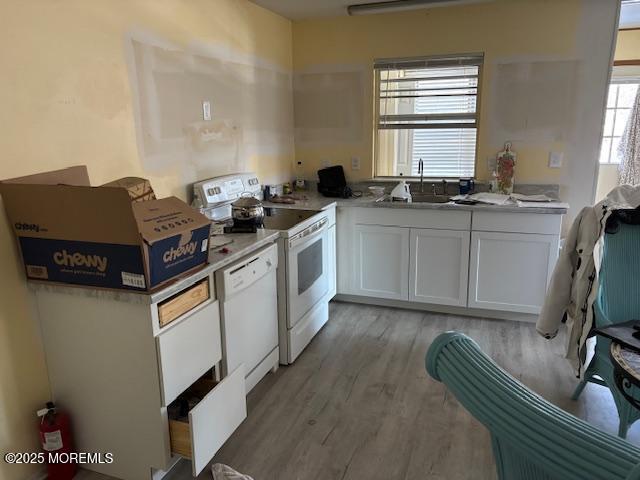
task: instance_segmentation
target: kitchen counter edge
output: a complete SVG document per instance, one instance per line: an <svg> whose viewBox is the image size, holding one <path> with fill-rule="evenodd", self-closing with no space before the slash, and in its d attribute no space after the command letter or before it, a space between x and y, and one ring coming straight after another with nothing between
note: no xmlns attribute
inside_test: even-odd
<svg viewBox="0 0 640 480"><path fill-rule="evenodd" d="M544 207L542 202L540 207L520 207L516 205L497 205L483 204L467 205L452 203L429 203L417 202L413 203L391 202L376 202L372 196L365 196L357 198L341 199L323 197L318 194L306 192L307 199L298 201L294 204L284 204L265 201L263 206L270 207L309 210L325 210L336 206L343 208L355 207L374 208L428 209L433 210L468 211L487 211L507 213L522 213L553 214L562 215L567 213L569 205L561 201L563 208L554 208Z"/></svg>

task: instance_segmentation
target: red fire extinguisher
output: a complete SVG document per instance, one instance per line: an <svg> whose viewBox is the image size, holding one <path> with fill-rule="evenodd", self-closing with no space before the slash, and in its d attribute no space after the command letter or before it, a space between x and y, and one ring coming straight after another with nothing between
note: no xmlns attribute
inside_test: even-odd
<svg viewBox="0 0 640 480"><path fill-rule="evenodd" d="M73 443L70 418L68 414L57 409L53 402L47 402L45 409L41 409L37 413L41 420L39 426L41 444L47 461L48 475L48 480L71 480L74 476L77 470L77 465L72 455L73 449Z"/></svg>

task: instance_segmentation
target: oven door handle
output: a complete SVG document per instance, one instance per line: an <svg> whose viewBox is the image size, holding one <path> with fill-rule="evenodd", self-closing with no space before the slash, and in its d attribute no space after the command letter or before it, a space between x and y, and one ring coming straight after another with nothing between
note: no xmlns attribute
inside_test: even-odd
<svg viewBox="0 0 640 480"><path fill-rule="evenodd" d="M322 234L326 229L328 222L328 218L325 217L289 239L289 247L292 248L299 244L299 243L308 241Z"/></svg>

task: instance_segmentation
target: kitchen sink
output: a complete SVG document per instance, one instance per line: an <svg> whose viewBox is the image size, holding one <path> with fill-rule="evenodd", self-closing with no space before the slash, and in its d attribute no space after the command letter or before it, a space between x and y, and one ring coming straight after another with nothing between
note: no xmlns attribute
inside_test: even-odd
<svg viewBox="0 0 640 480"><path fill-rule="evenodd" d="M441 195L437 195L422 193L412 193L412 201L418 203L448 203L450 200L448 196Z"/></svg>
<svg viewBox="0 0 640 480"><path fill-rule="evenodd" d="M436 195L424 193L412 193L412 203L448 203L450 200L448 196L440 195ZM393 201L390 196L386 195L376 200L376 202L391 202ZM401 202L394 202L397 203L403 203Z"/></svg>

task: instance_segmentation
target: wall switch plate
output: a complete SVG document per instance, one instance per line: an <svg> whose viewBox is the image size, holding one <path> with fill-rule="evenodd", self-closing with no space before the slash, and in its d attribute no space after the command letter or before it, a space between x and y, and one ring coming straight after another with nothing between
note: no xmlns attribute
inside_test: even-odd
<svg viewBox="0 0 640 480"><path fill-rule="evenodd" d="M549 168L561 168L563 163L563 153L561 152L550 152L549 155L549 159L548 164Z"/></svg>
<svg viewBox="0 0 640 480"><path fill-rule="evenodd" d="M203 116L203 120L206 121L210 121L211 119L211 109L210 102L208 101L203 101L202 104Z"/></svg>
<svg viewBox="0 0 640 480"><path fill-rule="evenodd" d="M358 157L352 157L351 160L351 169L354 170L359 170L360 168L360 158Z"/></svg>

